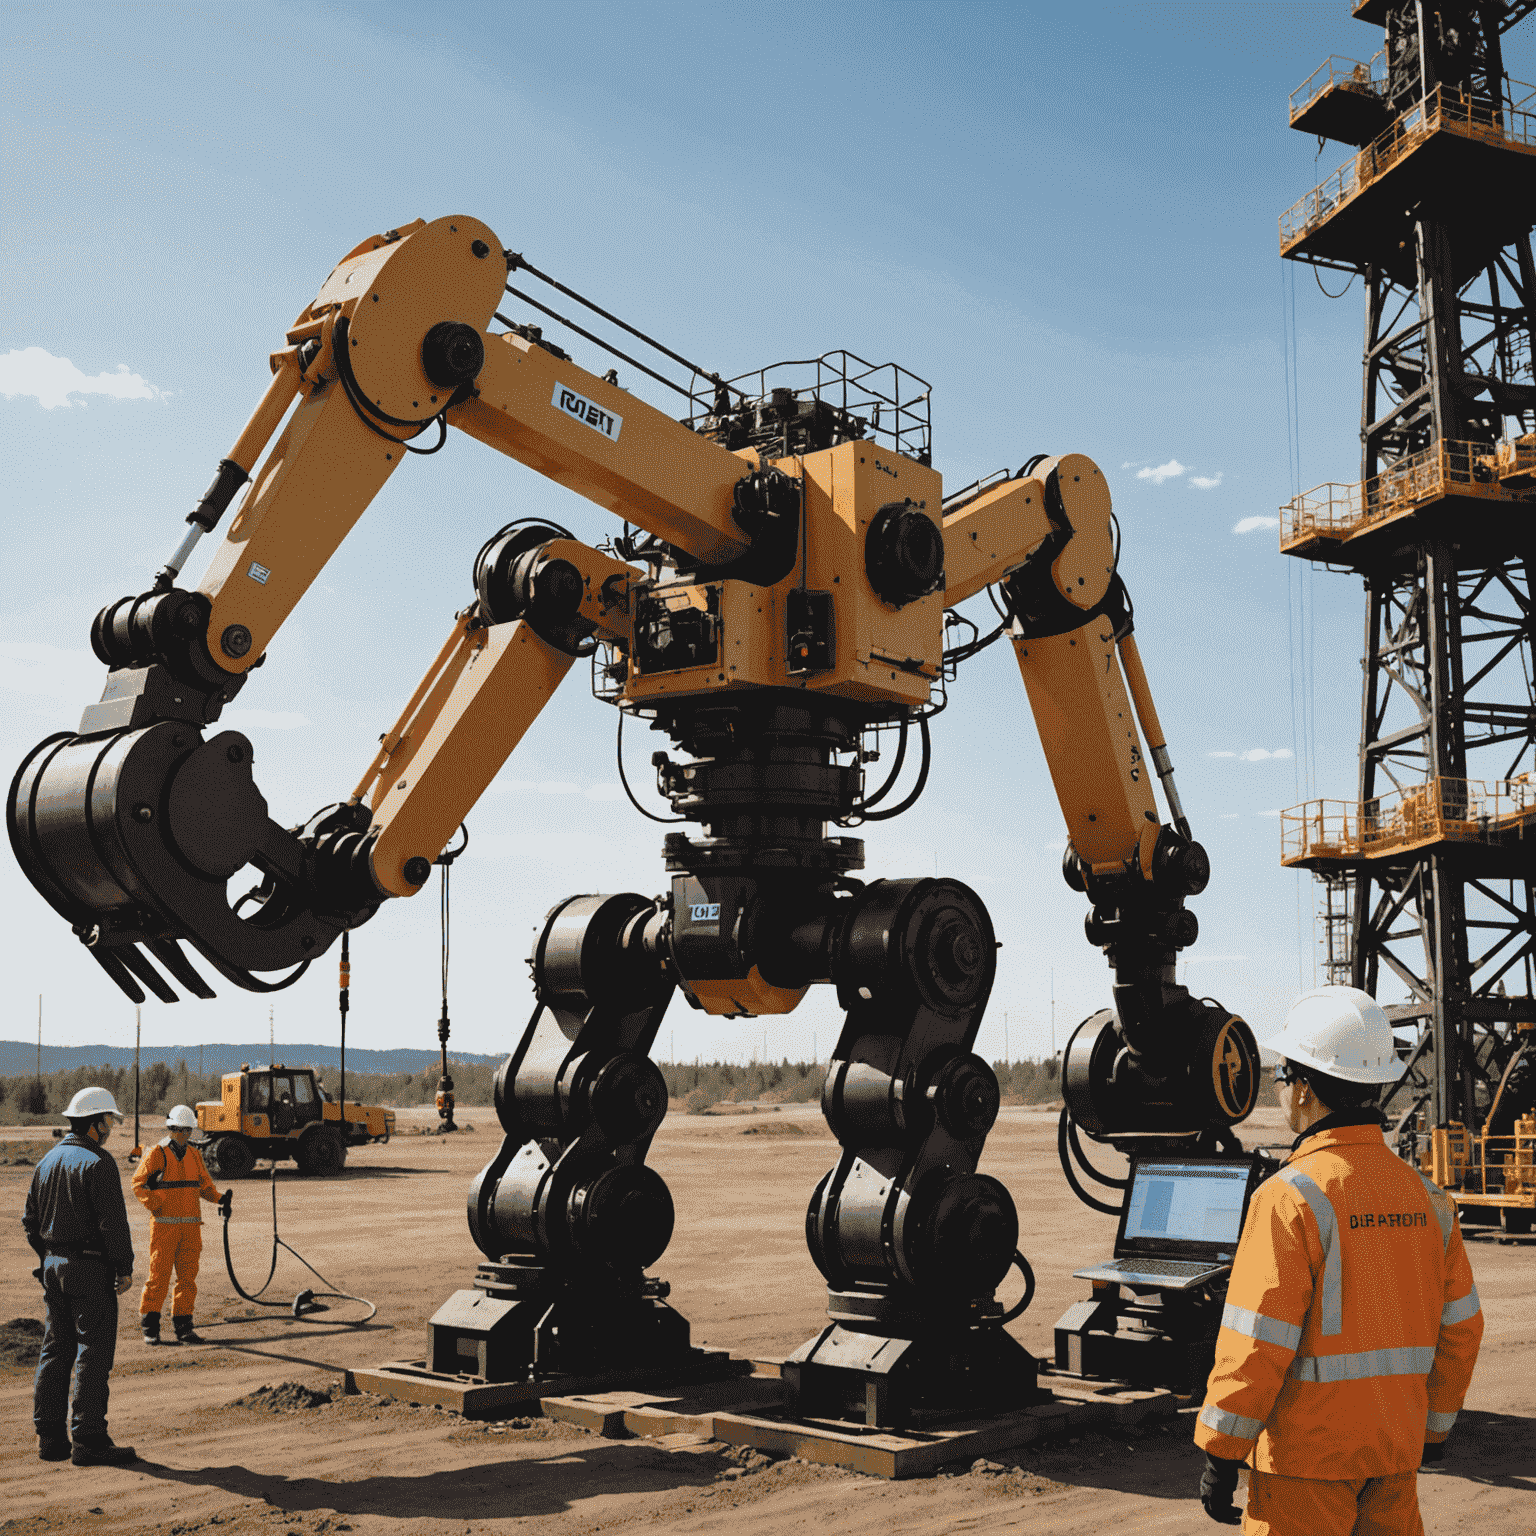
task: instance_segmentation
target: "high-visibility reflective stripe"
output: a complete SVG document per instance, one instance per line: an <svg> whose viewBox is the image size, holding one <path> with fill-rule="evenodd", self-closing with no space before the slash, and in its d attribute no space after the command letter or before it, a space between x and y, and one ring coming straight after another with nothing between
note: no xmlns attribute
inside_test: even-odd
<svg viewBox="0 0 1536 1536"><path fill-rule="evenodd" d="M1287 1374L1299 1381L1325 1384L1392 1376L1428 1375L1434 1364L1435 1351L1433 1347L1399 1347L1358 1353L1324 1356L1297 1356Z"/></svg>
<svg viewBox="0 0 1536 1536"><path fill-rule="evenodd" d="M1469 1319L1480 1311L1480 1303L1475 1284L1466 1296L1447 1303L1442 1312L1440 1320L1442 1327L1448 1327Z"/></svg>
<svg viewBox="0 0 1536 1536"><path fill-rule="evenodd" d="M1427 1429L1432 1432L1448 1434L1452 1429L1457 1418L1457 1413L1443 1413L1429 1412L1427 1420Z"/></svg>
<svg viewBox="0 0 1536 1536"><path fill-rule="evenodd" d="M1324 1263L1320 1287L1317 1294L1319 1330L1323 1337L1343 1333L1342 1300L1342 1265L1337 1233L1337 1219L1331 1203L1320 1187L1304 1173L1293 1167L1285 1167L1276 1176L1290 1185L1305 1199L1315 1218L1324 1254Z"/></svg>
<svg viewBox="0 0 1536 1536"><path fill-rule="evenodd" d="M1418 1169L1413 1169L1424 1185L1441 1231L1443 1247L1448 1245L1455 1218L1455 1207L1449 1196Z"/></svg>
<svg viewBox="0 0 1536 1536"><path fill-rule="evenodd" d="M201 1224L201 1216L179 1217L174 1218L156 1215L153 1222L158 1225L191 1224Z"/></svg>
<svg viewBox="0 0 1536 1536"><path fill-rule="evenodd" d="M1263 1421L1229 1412L1211 1405L1205 1405L1199 1416L1199 1422L1211 1430L1245 1440L1256 1439L1263 1426Z"/></svg>
<svg viewBox="0 0 1536 1536"><path fill-rule="evenodd" d="M1228 1303L1224 1308L1221 1322L1224 1326L1251 1338L1293 1350L1298 1347L1302 1334L1302 1327L1252 1311L1240 1308Z"/></svg>

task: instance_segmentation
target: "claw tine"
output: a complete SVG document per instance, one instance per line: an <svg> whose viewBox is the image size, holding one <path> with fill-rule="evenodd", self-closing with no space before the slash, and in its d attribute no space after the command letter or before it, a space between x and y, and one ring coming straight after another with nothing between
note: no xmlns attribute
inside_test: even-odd
<svg viewBox="0 0 1536 1536"><path fill-rule="evenodd" d="M172 1003L179 1001L178 996L165 981L146 956L139 951L136 945L130 943L116 950L116 958L133 973L156 998L163 1002Z"/></svg>
<svg viewBox="0 0 1536 1536"><path fill-rule="evenodd" d="M147 947L164 969L192 995L203 1000L213 999L217 995L192 965L175 939L156 938L145 941Z"/></svg>
<svg viewBox="0 0 1536 1536"><path fill-rule="evenodd" d="M145 994L118 957L115 952L95 949L89 949L90 954L119 988L124 992L132 1003L141 1004L145 999Z"/></svg>

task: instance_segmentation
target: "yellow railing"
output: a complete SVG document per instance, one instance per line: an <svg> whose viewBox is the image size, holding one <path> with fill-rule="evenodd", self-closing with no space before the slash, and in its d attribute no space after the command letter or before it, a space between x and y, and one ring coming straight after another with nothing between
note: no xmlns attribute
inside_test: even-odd
<svg viewBox="0 0 1536 1536"><path fill-rule="evenodd" d="M1334 85L1363 94L1380 95L1384 88L1384 80L1373 77L1373 64L1385 57L1382 51L1369 63L1341 56L1330 56L1289 96L1289 116L1292 123L1323 92Z"/></svg>
<svg viewBox="0 0 1536 1536"><path fill-rule="evenodd" d="M1439 841L1503 844L1524 838L1536 842L1536 775L1513 780L1487 781L1453 778L1435 779L1367 801L1315 800L1282 812L1282 864L1306 860L1382 855L1400 847Z"/></svg>
<svg viewBox="0 0 1536 1536"><path fill-rule="evenodd" d="M1498 104L1446 86L1436 87L1425 100L1395 120L1392 125L1349 161L1279 217L1280 242L1282 254L1437 131L1447 131L1491 143L1536 148L1536 113L1523 108L1531 101L1530 88L1522 85L1523 96L1519 108L1507 100Z"/></svg>
<svg viewBox="0 0 1536 1536"><path fill-rule="evenodd" d="M1536 472L1536 439L1536 435L1493 447L1469 442L1442 441L1400 461L1365 483L1323 483L1281 507L1280 545L1282 550L1313 539L1343 539L1371 525L1407 513L1449 494L1503 500L1522 495L1525 479Z"/></svg>
<svg viewBox="0 0 1536 1536"><path fill-rule="evenodd" d="M1421 1160L1424 1172L1436 1183L1464 1197L1486 1198L1489 1202L1528 1206L1536 1202L1536 1117L1528 1114L1516 1121L1511 1135L1470 1134L1459 1121L1433 1129Z"/></svg>

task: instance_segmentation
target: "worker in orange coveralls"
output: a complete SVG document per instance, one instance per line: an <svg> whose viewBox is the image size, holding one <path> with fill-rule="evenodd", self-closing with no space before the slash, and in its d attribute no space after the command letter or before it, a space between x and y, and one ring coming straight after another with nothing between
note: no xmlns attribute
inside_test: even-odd
<svg viewBox="0 0 1536 1536"><path fill-rule="evenodd" d="M202 1242L199 1199L217 1203L226 1214L232 1199L232 1190L220 1195L209 1174L200 1151L188 1143L197 1123L195 1113L186 1105L176 1105L165 1120L169 1134L146 1154L132 1176L133 1192L153 1216L149 1271L141 1294L139 1310L145 1344L200 1344L205 1341L195 1333L193 1316ZM173 1340L161 1340L161 1313L174 1269L176 1280L172 1304Z"/></svg>
<svg viewBox="0 0 1536 1536"><path fill-rule="evenodd" d="M1470 1383L1483 1330L1479 1301L1452 1199L1386 1146L1376 1105L1381 1086L1401 1076L1388 1017L1367 992L1335 985L1305 993L1292 1006L1281 1034L1265 1044L1283 1057L1276 1070L1280 1104L1297 1138L1282 1168L1254 1192L1235 1258L1212 1371L1194 1440L1207 1454L1200 1499L1211 1519L1233 1525L1241 1518L1232 1501L1240 1466L1251 1466L1244 1532L1256 1536L1423 1536L1415 1483L1420 1463L1438 1461Z"/></svg>

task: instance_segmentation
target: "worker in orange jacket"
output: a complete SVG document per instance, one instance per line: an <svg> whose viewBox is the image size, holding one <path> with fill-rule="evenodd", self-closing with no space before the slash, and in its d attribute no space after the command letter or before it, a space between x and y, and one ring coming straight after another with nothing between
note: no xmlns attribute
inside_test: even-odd
<svg viewBox="0 0 1536 1536"><path fill-rule="evenodd" d="M1251 1467L1244 1531L1252 1536L1423 1536L1415 1483L1420 1462L1438 1461L1470 1383L1483 1329L1478 1297L1451 1198L1386 1147L1376 1103L1382 1085L1400 1077L1390 1022L1368 993L1349 987L1325 987L1302 995L1292 1007L1281 1035L1264 1043L1283 1057L1276 1070L1281 1105L1297 1138L1281 1170L1254 1191L1234 1262L1212 1371L1194 1440L1207 1453L1200 1498L1211 1519L1234 1525L1240 1517L1232 1501L1242 1465Z"/></svg>
<svg viewBox="0 0 1536 1536"><path fill-rule="evenodd" d="M186 1105L176 1105L166 1118L168 1134L143 1157L132 1178L133 1192L153 1216L149 1271L141 1294L139 1311L145 1344L205 1342L195 1333L193 1316L201 1248L200 1199L219 1204L226 1215L232 1201L232 1190L220 1195L209 1174L200 1151L189 1142L197 1123L195 1113ZM174 1270L176 1283L172 1303L173 1340L161 1340L161 1312Z"/></svg>

